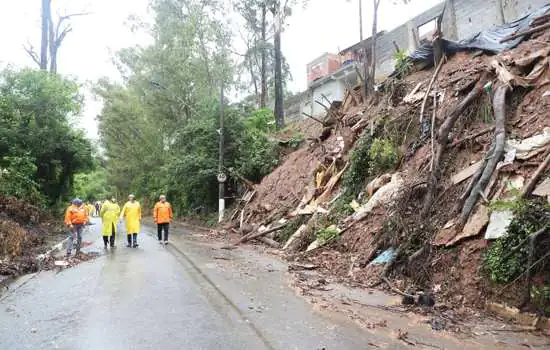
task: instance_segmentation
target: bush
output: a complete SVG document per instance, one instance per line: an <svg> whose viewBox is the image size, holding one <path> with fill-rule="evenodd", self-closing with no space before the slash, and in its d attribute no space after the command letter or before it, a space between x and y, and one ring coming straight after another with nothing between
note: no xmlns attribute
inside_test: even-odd
<svg viewBox="0 0 550 350"><path fill-rule="evenodd" d="M369 172L371 176L379 175L381 173L390 169L395 168L398 160L398 155L397 150L395 146L392 141L385 139L381 139L375 138L373 141L369 151L370 162L369 163Z"/></svg>
<svg viewBox="0 0 550 350"><path fill-rule="evenodd" d="M367 132L357 141L356 145L351 154L350 159L351 165L343 179L343 186L347 189L343 197L356 197L362 189L366 181L370 177L378 175L382 172L394 168L398 160L398 154L397 149L391 140L385 139L374 138Z"/></svg>
<svg viewBox="0 0 550 350"><path fill-rule="evenodd" d="M12 196L19 199L27 201L33 205L43 206L45 202L45 198L40 192L39 184L33 180L36 174L37 168L32 157L27 155L23 156L5 156L0 161L0 194L6 196Z"/></svg>
<svg viewBox="0 0 550 350"><path fill-rule="evenodd" d="M246 130L243 134L240 147L239 157L235 161L236 168L237 172L246 178L254 182L259 182L263 177L271 172L279 163L279 147L277 143L269 139L267 134L258 129L252 128Z"/></svg>
<svg viewBox="0 0 550 350"><path fill-rule="evenodd" d="M530 293L532 303L545 313L546 315L550 314L550 285L545 285L541 286L532 286Z"/></svg>
<svg viewBox="0 0 550 350"><path fill-rule="evenodd" d="M346 172L343 178L342 183L346 190L345 196L347 197L350 193L354 199L362 189L365 179L369 176L370 162L370 149L372 142L372 136L366 131L358 140L350 156L350 160L351 164L349 169Z"/></svg>
<svg viewBox="0 0 550 350"><path fill-rule="evenodd" d="M404 50L400 50L395 53L394 52L393 58L395 61L395 69L397 73L397 78L402 79L412 71L413 66L412 62Z"/></svg>
<svg viewBox="0 0 550 350"><path fill-rule="evenodd" d="M526 269L528 250L528 244L524 243L519 249L507 257L507 255L527 237L542 228L550 219L550 209L547 204L541 204L532 201L516 207L514 211L514 217L507 229L506 235L496 240L489 248L484 257L484 267L493 282L500 283L509 283Z"/></svg>

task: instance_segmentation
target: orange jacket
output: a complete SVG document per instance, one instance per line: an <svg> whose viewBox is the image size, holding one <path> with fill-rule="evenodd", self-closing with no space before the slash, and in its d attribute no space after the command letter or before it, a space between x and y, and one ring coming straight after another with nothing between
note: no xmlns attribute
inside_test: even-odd
<svg viewBox="0 0 550 350"><path fill-rule="evenodd" d="M160 224L165 223L169 223L172 219L173 215L171 205L167 202L163 203L159 201L155 205L153 212L153 216L155 223Z"/></svg>
<svg viewBox="0 0 550 350"><path fill-rule="evenodd" d="M88 220L88 215L86 207L83 205L79 207L74 205L70 205L67 209L65 215L65 219L64 221L67 226L75 224L86 224Z"/></svg>

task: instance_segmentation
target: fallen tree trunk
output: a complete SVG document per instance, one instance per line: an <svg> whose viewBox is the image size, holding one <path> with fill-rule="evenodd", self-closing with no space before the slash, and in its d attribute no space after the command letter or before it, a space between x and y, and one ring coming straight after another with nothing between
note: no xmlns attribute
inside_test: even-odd
<svg viewBox="0 0 550 350"><path fill-rule="evenodd" d="M451 144L450 147L454 147L462 144L463 143L476 138L494 130L494 127L491 127L484 129L472 135L465 137L462 139L456 141Z"/></svg>
<svg viewBox="0 0 550 350"><path fill-rule="evenodd" d="M296 252L306 247L315 240L315 233L318 228L319 224L326 216L326 214L322 214L316 211L306 223L300 226L297 230L289 239L285 245L283 249L288 252Z"/></svg>
<svg viewBox="0 0 550 350"><path fill-rule="evenodd" d="M285 244L283 248L284 251L288 251L292 252L298 250L301 243L302 236L306 234L307 226L306 224L303 224L292 234Z"/></svg>
<svg viewBox="0 0 550 350"><path fill-rule="evenodd" d="M302 113L303 115L321 124L325 127L327 126L325 122L307 113L303 112Z"/></svg>
<svg viewBox="0 0 550 350"><path fill-rule="evenodd" d="M472 189L462 209L459 222L459 228L463 227L467 221L480 195L485 189L490 180L498 162L502 156L504 150L506 131L505 132L506 109L505 103L506 101L506 93L510 90L510 85L502 85L496 89L493 101L493 107L495 115L496 123L495 127L494 148L493 152L490 156L476 185Z"/></svg>
<svg viewBox="0 0 550 350"><path fill-rule="evenodd" d="M274 248L279 248L280 246L280 244L276 241L267 237L257 237L256 239Z"/></svg>
<svg viewBox="0 0 550 350"><path fill-rule="evenodd" d="M429 83L421 105L419 124L422 124L425 109L427 101L433 85L442 67L444 60L445 59L441 59L437 66L435 71ZM437 98L435 95L433 99Z"/></svg>
<svg viewBox="0 0 550 350"><path fill-rule="evenodd" d="M441 165L443 154L449 141L449 134L455 123L458 118L465 110L481 93L483 91L483 87L488 80L488 76L487 72L484 72L474 87L470 92L455 108L445 120L439 129L437 135L437 139L438 143L433 161L433 166L428 179L428 191L423 208L421 213L422 217L426 217L430 210L433 204L437 190L437 185L441 175Z"/></svg>
<svg viewBox="0 0 550 350"><path fill-rule="evenodd" d="M287 223L285 223L267 230L260 232L253 233L245 236L240 239L237 244L243 243L250 240L255 239L259 238L257 237L262 237L272 232L278 231L287 225Z"/></svg>

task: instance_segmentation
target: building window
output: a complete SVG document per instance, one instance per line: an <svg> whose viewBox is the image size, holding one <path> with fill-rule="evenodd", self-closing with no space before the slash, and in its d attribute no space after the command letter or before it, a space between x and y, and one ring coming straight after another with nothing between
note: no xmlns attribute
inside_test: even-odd
<svg viewBox="0 0 550 350"><path fill-rule="evenodd" d="M435 18L417 27L419 39L421 40L426 39L430 39L433 34L435 33L437 26L437 19Z"/></svg>

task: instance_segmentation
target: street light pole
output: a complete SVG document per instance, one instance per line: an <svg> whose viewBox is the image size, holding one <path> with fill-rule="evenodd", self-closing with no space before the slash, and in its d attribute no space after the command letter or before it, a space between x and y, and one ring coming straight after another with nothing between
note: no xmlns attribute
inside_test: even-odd
<svg viewBox="0 0 550 350"><path fill-rule="evenodd" d="M220 90L220 122L219 137L220 135L219 144L219 154L218 171L219 193L219 213L218 222L222 221L224 217L225 206L224 193L225 182L227 178L223 171L223 162L224 140L224 87L222 79Z"/></svg>

